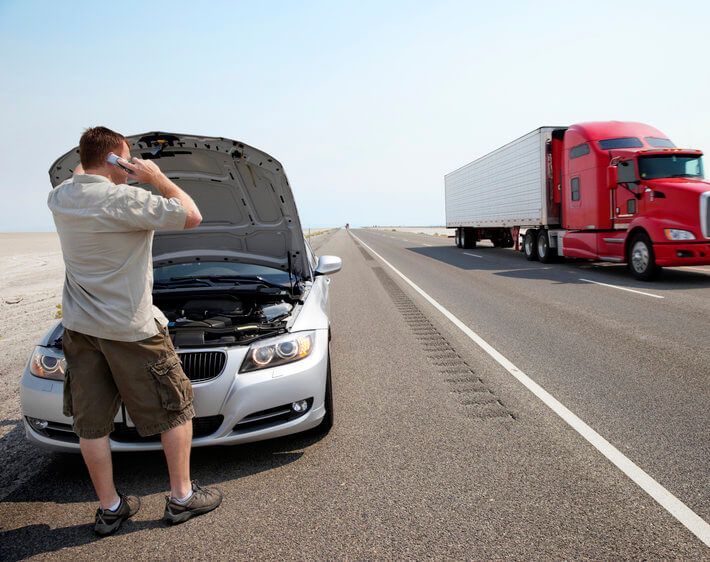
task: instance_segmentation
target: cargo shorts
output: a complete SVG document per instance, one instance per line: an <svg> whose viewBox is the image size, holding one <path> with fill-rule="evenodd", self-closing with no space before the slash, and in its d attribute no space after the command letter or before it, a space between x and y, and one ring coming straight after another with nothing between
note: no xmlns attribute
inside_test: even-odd
<svg viewBox="0 0 710 562"><path fill-rule="evenodd" d="M126 342L104 339L65 329L62 342L67 365L64 387L63 414L73 418L73 429L80 438L93 439L109 435L114 430L114 419L122 402L125 406L139 434L144 437L161 433L189 421L194 415L192 386L183 369L166 329L158 324L159 331L157 335L136 342Z"/></svg>

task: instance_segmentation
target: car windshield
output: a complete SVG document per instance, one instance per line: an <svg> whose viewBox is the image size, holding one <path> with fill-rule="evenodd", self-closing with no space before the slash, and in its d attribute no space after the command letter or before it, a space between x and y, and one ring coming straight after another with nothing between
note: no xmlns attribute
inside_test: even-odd
<svg viewBox="0 0 710 562"><path fill-rule="evenodd" d="M214 279L220 277L235 277L252 278L256 281L263 280L286 287L291 285L288 272L265 266L246 263L202 260L188 263L165 265L154 268L154 282L161 283L185 279L193 279L201 277L208 277Z"/></svg>
<svg viewBox="0 0 710 562"><path fill-rule="evenodd" d="M684 177L704 179L702 160L701 156L679 155L659 155L657 156L645 156L639 158L639 174L641 179L652 179L663 178Z"/></svg>

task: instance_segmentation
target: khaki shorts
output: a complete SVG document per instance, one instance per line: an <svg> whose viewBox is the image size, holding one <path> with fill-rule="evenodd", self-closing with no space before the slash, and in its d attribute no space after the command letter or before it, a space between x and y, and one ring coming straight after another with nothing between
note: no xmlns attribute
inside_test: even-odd
<svg viewBox="0 0 710 562"><path fill-rule="evenodd" d="M74 430L80 438L91 439L104 437L114 430L114 419L122 401L140 436L148 436L161 433L188 421L194 416L192 385L184 372L166 329L159 325L159 334L133 343L102 339L66 329L62 339L64 352L67 362L67 370L64 387L64 415L74 418Z"/></svg>

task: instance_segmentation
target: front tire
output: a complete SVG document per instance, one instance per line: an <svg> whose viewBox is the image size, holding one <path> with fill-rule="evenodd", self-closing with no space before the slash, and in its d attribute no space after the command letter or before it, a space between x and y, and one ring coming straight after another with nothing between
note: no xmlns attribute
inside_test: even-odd
<svg viewBox="0 0 710 562"><path fill-rule="evenodd" d="M528 261L534 261L538 259L537 246L537 231L534 229L528 229L525 234L524 239L523 246L523 250L525 257Z"/></svg>
<svg viewBox="0 0 710 562"><path fill-rule="evenodd" d="M644 281L650 281L658 275L661 269L655 262L655 255L653 251L653 245L647 234L642 232L635 235L630 244L627 258L629 270L635 278Z"/></svg>
<svg viewBox="0 0 710 562"><path fill-rule="evenodd" d="M333 426L335 417L334 414L334 405L332 387L332 379L331 370L330 351L328 355L324 405L326 410L325 414L319 425L312 429L314 434L322 437L328 434Z"/></svg>

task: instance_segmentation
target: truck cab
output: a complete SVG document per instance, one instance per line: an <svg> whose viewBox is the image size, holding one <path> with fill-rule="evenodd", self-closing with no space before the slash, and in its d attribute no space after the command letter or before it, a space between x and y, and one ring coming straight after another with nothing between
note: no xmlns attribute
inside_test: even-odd
<svg viewBox="0 0 710 562"><path fill-rule="evenodd" d="M652 278L662 266L700 265L710 263L710 183L704 180L702 154L699 150L677 148L667 136L657 129L641 123L617 122L600 122L573 125L552 135L550 149L553 183L560 206L560 230L537 234L553 237L559 255L616 262L627 262L634 277L646 280Z"/></svg>

